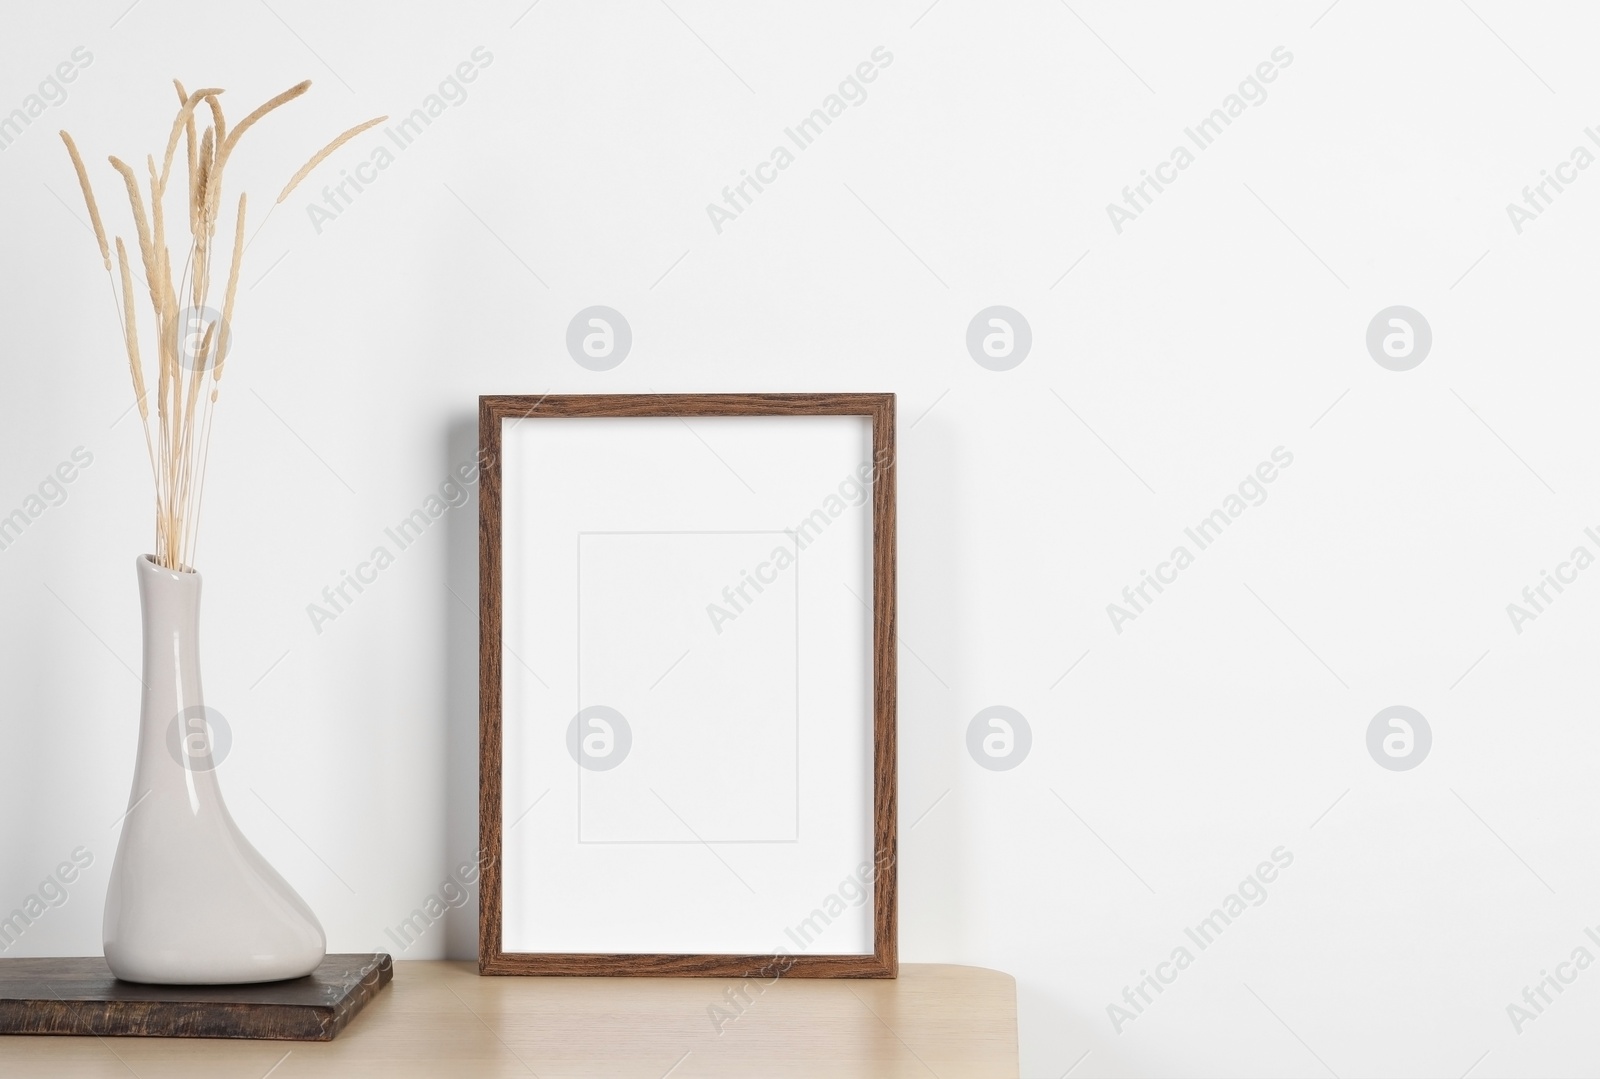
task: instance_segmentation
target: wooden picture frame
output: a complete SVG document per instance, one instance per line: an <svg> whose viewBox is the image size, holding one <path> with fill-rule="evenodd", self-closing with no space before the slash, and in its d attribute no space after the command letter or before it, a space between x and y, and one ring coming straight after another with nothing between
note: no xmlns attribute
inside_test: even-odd
<svg viewBox="0 0 1600 1079"><path fill-rule="evenodd" d="M815 977L890 978L897 976L897 833L896 738L897 680L895 440L895 397L886 393L829 393L757 394L663 394L488 396L480 398L480 690L480 840L482 865L478 970L485 975L662 976L699 976L729 978ZM558 716L553 703L539 722L524 721L507 707L508 662L513 682L531 684L522 669L544 664L548 657L531 648L524 655L507 650L507 638L520 632L509 623L514 612L535 606L519 598L525 590L520 584L509 602L506 593L508 573L524 573L508 563L506 511L509 503L513 511L512 534L524 537L514 541L509 553L513 562L528 558L536 568L525 575L542 572L540 556L522 553L535 547L523 532L534 536L535 522L555 517L563 500L545 493L523 496L521 488L507 489L507 473L524 486L535 471L520 462L537 458L543 467L589 467L574 463L595 456L575 450L538 454L530 446L555 446L553 440L587 437L604 430L611 441L583 443L604 448L615 444L615 438L638 431L648 432L651 439L664 439L673 430L659 422L648 427L575 425L568 420L665 420L680 424L754 496L755 491L700 433L703 429L717 435L779 432L786 439L811 431L841 431L839 420L755 427L748 423L728 424L731 419L853 417L870 438L871 476L861 469L862 478L870 481L870 519L864 512L867 495L856 505L871 548L860 554L861 575L870 575L870 597L865 599L853 592L861 625L845 634L851 641L866 642L870 654L861 657L859 670L870 676L870 689L862 687L858 699L861 719L870 721L870 731L863 730L855 759L843 752L826 755L859 760L857 773L870 773L870 797L864 790L851 804L870 814L870 820L860 820L860 844L870 843L872 870L859 875L864 885L870 884L871 913L845 911L853 921L840 939L857 941L857 947L836 950L813 949L809 927L818 925L817 918L840 904L832 893L799 925L800 933L771 934L780 946L768 951L754 947L732 952L721 949L687 952L670 948L639 947L613 952L607 948L515 950L504 948L509 917L513 926L527 925L528 917L508 906L508 894L563 887L528 872L528 825L514 837L515 870L507 880L507 830L517 828L525 818L543 822L565 809L539 809L506 804L507 767L517 779L519 769L554 768L561 751L549 735ZM565 531L551 525L552 536L564 540L576 532L577 583L569 606L577 611L573 647L579 650L574 689L567 701L576 700L578 710L567 732L567 747L573 760L558 762L563 769L576 769L578 824L574 843L619 843L619 848L592 846L573 856L591 859L700 857L695 844L686 839L672 840L682 847L642 847L643 855L629 855L630 843L670 842L666 840L584 840L584 783L610 782L585 777L584 754L589 752L589 741L577 742L585 714L595 711L583 697L584 661L582 656L584 592L583 568L585 537L623 535L676 536L682 532L587 532L568 525ZM761 857L801 858L801 702L802 660L800 638L801 545L795 547L794 652L795 680L794 741L794 840L750 840L746 843L794 844L793 851L760 848ZM739 876L717 847L742 841L705 839L652 788L652 792L707 851L716 856L732 874ZM516 614L517 620L538 623L535 632L545 633L544 620L554 621L557 608L567 618L563 604L539 592L538 619L529 614ZM797 909L816 902L815 892L773 901L773 908ZM809 662L807 690L829 675L825 664ZM756 772L741 780L736 773L731 782L742 782L753 792L765 785ZM596 500L602 514L628 499L622 496ZM710 503L708 479L692 489L693 498ZM569 871L566 879L576 888L587 887L585 873ZM542 731L535 751L519 724ZM721 849L736 860L755 848L725 846ZM746 497L724 477L729 502ZM783 453L781 467L789 468L805 454ZM640 469L653 465L654 453L639 453ZM661 935L672 937L675 926L666 918ZM787 939L803 945L798 955L786 946ZM820 726L841 722L832 711ZM536 826L555 836L554 824L542 823ZM647 877L640 875L638 889L648 892ZM832 639L827 633L815 633L807 640ZM505 751L509 737L517 748L512 754ZM807 762L822 757L808 748ZM536 922L563 921L540 915ZM814 943L827 946L831 940L820 937ZM715 612L711 614L712 625L720 630ZM794 530L782 530L784 535L794 540ZM543 928L530 934L543 940ZM740 878L753 896L756 889ZM724 535L707 531L691 535ZM526 936L531 932L519 928L516 933ZM734 457L741 467L753 467ZM523 765L525 759L543 763Z"/></svg>

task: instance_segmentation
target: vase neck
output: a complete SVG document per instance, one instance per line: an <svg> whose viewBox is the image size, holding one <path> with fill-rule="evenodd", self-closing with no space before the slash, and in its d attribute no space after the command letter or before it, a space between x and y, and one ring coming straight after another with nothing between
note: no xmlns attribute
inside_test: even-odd
<svg viewBox="0 0 1600 1079"><path fill-rule="evenodd" d="M204 758L209 728L202 688L198 645L201 577L198 573L160 568L149 556L141 556L137 562L143 627L143 689L138 782L147 787L182 778L182 772L209 771ZM194 757L196 745L203 755Z"/></svg>
<svg viewBox="0 0 1600 1079"><path fill-rule="evenodd" d="M196 643L202 580L198 573L176 571L158 567L149 556L141 556L137 564L145 640L145 679L148 685L153 658L158 666L171 663L172 648L185 647L192 649ZM155 655L151 651L151 644L158 646Z"/></svg>

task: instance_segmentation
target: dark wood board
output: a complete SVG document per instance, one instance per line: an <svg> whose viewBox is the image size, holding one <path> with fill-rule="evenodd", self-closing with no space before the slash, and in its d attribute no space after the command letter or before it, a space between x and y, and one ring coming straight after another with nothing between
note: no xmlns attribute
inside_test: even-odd
<svg viewBox="0 0 1600 1079"><path fill-rule="evenodd" d="M103 958L0 958L0 1034L81 1035L331 1041L394 976L389 954L329 954L311 975L299 979L250 985L216 986L155 986L120 981L112 976Z"/></svg>

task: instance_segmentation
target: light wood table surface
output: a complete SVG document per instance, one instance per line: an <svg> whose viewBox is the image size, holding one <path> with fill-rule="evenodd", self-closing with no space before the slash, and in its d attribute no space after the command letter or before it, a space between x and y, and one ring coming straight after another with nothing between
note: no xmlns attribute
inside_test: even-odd
<svg viewBox="0 0 1600 1079"><path fill-rule="evenodd" d="M343 1079L637 1077L644 1079L740 1076L958 1079L1018 1076L1015 982L1009 975L974 967L902 964L898 980L782 979L771 985L720 979L480 978L472 962L395 962L395 980L331 1043L29 1036L0 1037L0 1075L12 1079L294 1079L328 1076Z"/></svg>

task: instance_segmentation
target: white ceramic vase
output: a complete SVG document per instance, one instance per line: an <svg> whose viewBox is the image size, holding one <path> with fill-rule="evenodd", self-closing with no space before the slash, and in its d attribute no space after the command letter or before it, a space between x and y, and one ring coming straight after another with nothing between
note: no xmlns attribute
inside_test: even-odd
<svg viewBox="0 0 1600 1079"><path fill-rule="evenodd" d="M253 847L234 823L220 792L201 686L197 642L201 585L200 574L161 569L150 556L140 556L137 567L143 618L143 697L133 785L108 886L103 926L105 956L113 975L126 981L161 984L241 984L291 979L310 974L325 956L325 934L309 906Z"/></svg>

